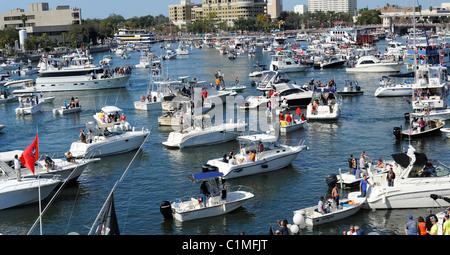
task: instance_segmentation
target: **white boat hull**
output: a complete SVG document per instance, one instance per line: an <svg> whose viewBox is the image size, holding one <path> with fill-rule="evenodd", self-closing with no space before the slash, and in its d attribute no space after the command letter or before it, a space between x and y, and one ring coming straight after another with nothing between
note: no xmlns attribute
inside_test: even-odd
<svg viewBox="0 0 450 255"><path fill-rule="evenodd" d="M304 125L306 122L306 120L302 121L294 120L294 122L290 124L284 125L286 126L280 125L280 131L281 133L285 133L293 131L300 129L302 129Z"/></svg>
<svg viewBox="0 0 450 255"><path fill-rule="evenodd" d="M34 178L25 178L18 182L13 179L5 181L0 185L0 210L32 203L39 201L39 188L40 190L41 200L47 198L57 185L61 182L60 180L46 179L42 179L38 180Z"/></svg>
<svg viewBox="0 0 450 255"><path fill-rule="evenodd" d="M176 202L172 203L173 212L173 216L176 220L181 221L188 221L197 219L210 217L222 215L233 211L242 206L243 203L254 196L252 193L241 191L236 191L232 192L228 192L227 195L226 201L222 200L219 196L215 197L208 198L207 206L205 207L200 203L196 200L192 200L184 203L183 205L177 206Z"/></svg>
<svg viewBox="0 0 450 255"><path fill-rule="evenodd" d="M53 114L58 115L56 114L63 115L79 112L81 111L81 106L79 107L71 108L67 109L64 107L59 108L55 108L52 110Z"/></svg>
<svg viewBox="0 0 450 255"><path fill-rule="evenodd" d="M162 106L161 102L147 102L135 101L134 103L135 109L147 111L151 111L162 110Z"/></svg>
<svg viewBox="0 0 450 255"><path fill-rule="evenodd" d="M385 87L379 87L375 92L375 96L378 97L386 97L405 96L411 96L413 90L411 85L408 85L404 84L406 85L401 85Z"/></svg>
<svg viewBox="0 0 450 255"><path fill-rule="evenodd" d="M320 225L332 222L346 218L351 216L357 213L362 207L365 198L360 198L355 194L360 192L353 192L349 194L349 198L341 200L339 204L342 204L342 208L340 207L337 211L334 207L329 213L323 214L316 212L317 206L307 208L294 211L294 216L297 214L304 214L305 222L307 225L314 226ZM351 201L354 203L350 204L347 202Z"/></svg>
<svg viewBox="0 0 450 255"><path fill-rule="evenodd" d="M375 65L370 64L359 66L358 66L351 68L346 68L346 72L349 73L375 73L400 72L403 66L403 64L391 63L393 64L382 64L384 65L374 64Z"/></svg>
<svg viewBox="0 0 450 255"><path fill-rule="evenodd" d="M30 107L22 107L24 108L19 107L15 109L16 116L17 115L31 115L41 111L42 106L43 102L40 102L40 103L34 106Z"/></svg>
<svg viewBox="0 0 450 255"><path fill-rule="evenodd" d="M71 144L70 151L75 158L85 157L96 157L113 155L123 153L134 150L139 148L146 138L150 132L148 131L129 131L124 134L112 136L106 139L95 140L91 143L84 143L80 141L75 142Z"/></svg>
<svg viewBox="0 0 450 255"><path fill-rule="evenodd" d="M420 112L416 112L410 113L410 119L411 117L422 118L438 119L443 120L449 120L450 118L450 109L439 109L437 110L431 110L427 115L424 111Z"/></svg>
<svg viewBox="0 0 450 255"><path fill-rule="evenodd" d="M309 120L337 120L340 116L340 111L341 113L340 106L336 104L332 106L333 111L330 111L330 106L326 105L322 105L318 106L318 110L317 108L315 115L312 111L312 106L310 103L307 107L307 111L306 118Z"/></svg>
<svg viewBox="0 0 450 255"><path fill-rule="evenodd" d="M232 165L228 163L221 162L221 159L217 159L209 160L207 164L218 167L218 171L224 174L223 179L229 179L258 174L264 173L281 169L291 164L295 160L298 155L306 146L298 146L293 148L290 150L285 148L285 152L281 152L282 148L274 152L273 154L266 157L261 155L261 159L254 162L250 160L240 163L236 165Z"/></svg>

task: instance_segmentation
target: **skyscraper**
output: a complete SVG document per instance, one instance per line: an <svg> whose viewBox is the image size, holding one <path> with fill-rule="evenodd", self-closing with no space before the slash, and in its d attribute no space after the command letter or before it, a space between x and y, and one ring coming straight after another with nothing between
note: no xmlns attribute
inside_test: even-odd
<svg viewBox="0 0 450 255"><path fill-rule="evenodd" d="M275 18L283 11L282 0L267 0L267 14L272 17L270 18Z"/></svg>

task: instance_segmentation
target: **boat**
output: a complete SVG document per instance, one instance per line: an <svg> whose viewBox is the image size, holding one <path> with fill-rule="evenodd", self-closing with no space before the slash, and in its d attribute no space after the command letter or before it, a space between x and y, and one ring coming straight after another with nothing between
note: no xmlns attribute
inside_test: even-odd
<svg viewBox="0 0 450 255"><path fill-rule="evenodd" d="M177 55L177 54L174 50L170 49L168 49L167 51L166 49L166 54L162 56L162 59L165 60L175 59Z"/></svg>
<svg viewBox="0 0 450 255"><path fill-rule="evenodd" d="M175 51L176 55L188 55L189 53L189 52L186 48L185 46L180 44L178 48Z"/></svg>
<svg viewBox="0 0 450 255"><path fill-rule="evenodd" d="M440 131L445 134L447 138L450 138L450 128L441 128Z"/></svg>
<svg viewBox="0 0 450 255"><path fill-rule="evenodd" d="M102 66L107 67L111 66L113 62L113 59L111 55L109 54L105 55L104 55L102 60L100 60L99 64Z"/></svg>
<svg viewBox="0 0 450 255"><path fill-rule="evenodd" d="M393 133L397 140L408 140L412 139L419 138L440 134L440 130L446 123L440 119L429 119L425 118L425 121L423 118L417 119L419 118L411 118L410 129L402 130L402 126L393 128ZM421 120L423 123L424 127L423 130L420 127Z"/></svg>
<svg viewBox="0 0 450 255"><path fill-rule="evenodd" d="M320 60L316 63L314 63L314 67L315 69L319 69L334 68L343 67L346 62L347 62L343 57L339 56L329 56Z"/></svg>
<svg viewBox="0 0 450 255"><path fill-rule="evenodd" d="M324 205L330 212L323 214L318 211L318 205L305 208L294 211L294 215L293 220L294 224L301 226L305 224L311 226L315 226L325 224L339 220L347 218L357 213L362 207L366 199L365 197L357 197L361 192L352 192L348 194L348 197L339 201L339 206L336 206L336 203L329 199L325 201Z"/></svg>
<svg viewBox="0 0 450 255"><path fill-rule="evenodd" d="M71 161L67 160L66 156L62 157L52 157L51 159L54 163L54 168L47 168L45 158L37 160L35 164L34 173L24 167L21 168L21 174L22 178L31 178L37 176L46 177L50 176L54 176L64 181L70 182L78 179L78 178L89 164L100 161L100 158L78 159ZM14 150L10 151L0 152L0 167L2 174L6 177L16 177L16 172L13 168L14 163L13 163L15 154L20 156L23 152L23 150Z"/></svg>
<svg viewBox="0 0 450 255"><path fill-rule="evenodd" d="M13 96L9 90L10 89L6 89L0 93L0 104L8 103L13 102L14 102L18 101L18 97Z"/></svg>
<svg viewBox="0 0 450 255"><path fill-rule="evenodd" d="M378 165L371 162L368 159L367 167L361 169L359 166L355 173L355 174L348 172L342 173L341 169L339 169L339 175L332 175L333 182L328 183L330 187L337 183L341 185L346 188L357 186L363 178L364 174L369 180L372 176L386 173L389 171L389 167L395 163L392 161L384 161L383 163L385 167L379 167Z"/></svg>
<svg viewBox="0 0 450 255"><path fill-rule="evenodd" d="M246 85L236 84L233 85L235 86L226 87L225 90L230 91L242 92L245 88L246 90Z"/></svg>
<svg viewBox="0 0 450 255"><path fill-rule="evenodd" d="M4 129L6 126L7 125L4 125L0 124L0 131Z"/></svg>
<svg viewBox="0 0 450 255"><path fill-rule="evenodd" d="M189 147L210 145L232 141L244 130L247 124L245 123L234 123L232 122L212 125L209 115L201 115L199 116L194 116L193 125L189 125L190 121L184 119L182 123L182 129L180 130L172 131L169 135L166 141L162 143L164 146L172 148L180 148L178 149Z"/></svg>
<svg viewBox="0 0 450 255"><path fill-rule="evenodd" d="M294 72L300 72L304 71L309 68L309 66L298 63L292 58L287 55L276 55L278 56L273 56L270 65L270 70L273 71Z"/></svg>
<svg viewBox="0 0 450 255"><path fill-rule="evenodd" d="M89 133L84 135L87 139L77 141L72 143L69 150L73 156L77 158L86 157L97 157L114 155L138 149L147 139L151 133L151 130L142 128L142 130L137 130L118 114L123 110L115 106L103 106L100 112L95 114L93 118L97 121L96 125L91 122L87 124L87 130L91 131L92 135Z"/></svg>
<svg viewBox="0 0 450 255"><path fill-rule="evenodd" d="M362 207L366 209L395 209L418 208L433 208L434 202L430 197L431 194L446 197L450 196L450 189L449 185L450 179L450 168L442 163L438 160L429 160L425 153L419 153L415 151L414 147L410 145L407 152L392 154L392 157L395 162L393 166L393 170L396 175L393 186L389 186L386 180L386 174L374 176L368 181L374 186L369 186L366 195L366 201ZM448 201L442 206L450 206Z"/></svg>
<svg viewBox="0 0 450 255"><path fill-rule="evenodd" d="M16 115L31 115L41 111L42 106L45 102L40 101L38 97L34 95L25 95L19 97L19 106L15 110Z"/></svg>
<svg viewBox="0 0 450 255"><path fill-rule="evenodd" d="M280 132L283 134L300 129L302 129L307 121L306 120L302 120L294 119L290 122L284 121L280 121Z"/></svg>
<svg viewBox="0 0 450 255"><path fill-rule="evenodd" d="M295 40L298 41L308 41L310 37L308 34L304 33L297 33L296 36Z"/></svg>
<svg viewBox="0 0 450 255"><path fill-rule="evenodd" d="M75 107L68 107L60 106L62 107L52 109L53 114L56 115L65 115L73 113L79 112L83 109L82 108L81 106Z"/></svg>
<svg viewBox="0 0 450 255"><path fill-rule="evenodd" d="M172 83L162 80L161 73L153 75L150 79L150 83L147 87L147 96L141 95L141 99L138 101L134 101L134 105L135 109L139 110L150 111L155 111L162 110L162 104L165 100L165 96L169 96L170 92L168 86ZM155 80L156 78L160 78L159 80Z"/></svg>
<svg viewBox="0 0 450 255"><path fill-rule="evenodd" d="M386 97L405 96L409 96L412 94L413 88L412 90L413 85L414 84L409 81L397 82L386 76L385 77L384 75L380 81L380 85L376 90L374 94L377 97Z"/></svg>
<svg viewBox="0 0 450 255"><path fill-rule="evenodd" d="M261 75L265 72L263 71L267 71L266 69L266 65L262 65L255 63L254 66L254 71L249 74L249 77L254 77L263 76Z"/></svg>
<svg viewBox="0 0 450 255"><path fill-rule="evenodd" d="M222 199L219 191L219 186L216 181L217 178L221 178L224 174L217 172L206 172L198 174L190 175L187 178L196 183L205 182L209 189L211 195L207 197L204 204L198 196L194 196L183 199L177 199L171 202L167 201L160 202L160 210L165 219L174 219L181 222L210 217L221 215L231 212L242 206L243 203L254 197L253 190L248 187L240 185L235 187L231 186L227 188L226 195L226 199Z"/></svg>
<svg viewBox="0 0 450 255"><path fill-rule="evenodd" d="M303 141L299 141L299 145L291 145L279 144L277 141L278 136L261 133L259 134L254 134L242 135L236 138L240 143L240 148L239 153L234 156L235 160L224 162L222 158L210 159L203 167L211 168L211 165L214 171L218 171L224 175L224 178L228 179L251 175L269 172L281 169L291 164L296 158L299 153L307 148ZM252 161L252 151L256 160Z"/></svg>
<svg viewBox="0 0 450 255"><path fill-rule="evenodd" d="M447 68L440 66L428 66L424 67L419 67L416 71L418 81L413 84L412 89L411 105L413 112L409 114L409 118L424 118L445 120L450 119L450 111L448 101L449 90L447 84Z"/></svg>
<svg viewBox="0 0 450 255"><path fill-rule="evenodd" d="M342 100L341 96L337 94L335 90L333 89L320 88L315 90L314 91L311 102L308 104L306 118L309 120L336 120L340 117L341 113L341 108Z"/></svg>
<svg viewBox="0 0 450 255"><path fill-rule="evenodd" d="M360 57L354 67L347 67L346 70L347 73L367 73L388 72L400 72L403 67L403 62L399 62L391 60L380 60L373 55L364 56Z"/></svg>
<svg viewBox="0 0 450 255"><path fill-rule="evenodd" d="M12 94L21 94L31 92L40 92L69 91L105 89L116 88L122 88L126 86L131 75L131 67L126 67L120 68L118 72L112 73L91 63L91 58L80 54L76 55L71 55L61 59L55 59L49 58L44 62L42 64L36 83L30 86L14 90ZM55 62L59 63L58 67L52 66Z"/></svg>
<svg viewBox="0 0 450 255"><path fill-rule="evenodd" d="M149 44L154 43L156 42L154 34L145 30L141 29L135 29L119 28L117 32L114 35L114 39L116 40L118 44L123 44L123 45L131 43Z"/></svg>
<svg viewBox="0 0 450 255"><path fill-rule="evenodd" d="M9 59L0 65L0 68L3 70L16 70L22 67L23 65L23 63L21 62L18 63L13 60L9 60Z"/></svg>
<svg viewBox="0 0 450 255"><path fill-rule="evenodd" d="M341 91L336 91L336 93L342 96L353 96L360 95L364 94L364 92L358 84L356 80L354 83L355 85L353 88L353 82L351 81L346 80L345 82L344 89Z"/></svg>

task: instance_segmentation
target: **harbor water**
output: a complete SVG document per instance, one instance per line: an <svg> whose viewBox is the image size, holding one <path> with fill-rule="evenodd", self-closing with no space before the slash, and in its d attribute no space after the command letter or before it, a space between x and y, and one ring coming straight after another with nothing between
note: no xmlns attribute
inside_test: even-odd
<svg viewBox="0 0 450 255"><path fill-rule="evenodd" d="M141 94L145 94L149 80L149 70L134 69L127 88L97 91L80 91L49 93L56 97L53 104L43 105L43 112L30 116L16 116L14 109L18 106L17 102L0 105L0 124L7 125L0 133L0 151L24 149L33 142L35 135L39 133L39 150L41 155L47 154L52 157L60 157L69 150L71 143L79 139L80 128L85 128L87 122L93 121L93 115L104 105L115 105L123 109L131 125L137 128L152 128L152 133L114 193L115 207L121 235L234 235L243 232L256 235L267 235L271 224L277 229L276 221L286 219L292 224L293 211L317 204L321 196L329 196L330 191L324 180L327 175L348 171L347 159L351 153L358 158L363 149L373 162L380 158L391 160L391 154L405 151L410 143L417 151L426 153L430 159L436 159L450 165L449 152L450 140L443 135L409 141L396 141L392 133L393 127L408 125L403 115L412 109L403 97L385 98L376 98L374 94L382 75L373 73L347 74L344 68L318 70L310 69L305 72L290 73L291 82L302 84L312 79L325 83L334 78L337 84L338 90L342 90L345 80L357 80L363 91L363 95L343 98L342 115L338 121L328 122L308 122L304 129L292 132L279 138L289 144L297 144L302 139L310 149L300 153L290 166L274 172L228 180L228 185L244 185L252 188L255 196L240 208L226 215L181 223L174 220L165 220L160 212L159 203L198 194L200 186L189 181L187 175L201 172L201 166L210 159L220 157L240 145L235 141L215 145L177 150L165 148L162 144L168 137L170 129L158 127L157 119L162 113L135 110L133 102L139 100ZM67 185L43 217L42 232L47 235L63 235L71 233L87 234L92 226L110 191L128 166L136 151L113 156L105 157L99 162L88 166L77 182ZM224 79L227 84L233 84L236 76L248 87L239 95L245 96L262 94L250 83L254 80L248 76L256 59L261 64L269 65L271 57L258 47L256 56L251 58L244 54L231 61L215 49L189 49L189 55L162 62L164 70L172 78L188 75L214 84L214 73L219 70L225 74ZM299 231L305 235L339 235L351 225L358 225L367 233L386 235L404 235L404 226L410 213L416 217L426 215L426 209L371 210L363 210L349 218L314 228L308 227ZM38 203L0 211L0 234L25 235L39 216ZM54 116L51 111L73 96L79 97L83 112L62 116ZM140 52L133 52L130 59L122 59L113 53L114 66L133 66L139 63ZM97 53L93 55L96 65L106 53ZM378 51L383 52L387 42L381 41L377 43ZM152 50L153 54L160 55L159 44L154 44ZM350 190L341 190L342 198ZM38 227L31 234L41 234Z"/></svg>

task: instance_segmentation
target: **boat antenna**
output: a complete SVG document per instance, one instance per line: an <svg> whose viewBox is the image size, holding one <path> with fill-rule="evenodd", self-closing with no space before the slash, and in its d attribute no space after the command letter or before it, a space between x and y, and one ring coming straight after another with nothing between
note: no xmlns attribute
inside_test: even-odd
<svg viewBox="0 0 450 255"><path fill-rule="evenodd" d="M110 200L113 193L118 184L122 181L125 175L129 169L140 151L141 151L142 147L148 138L151 134L152 129L150 129L150 131L148 135L147 135L142 143L136 152L132 159L123 173L120 179L117 181L116 182L113 187L109 193L107 198L95 220L88 234L89 235L91 235L102 213L108 204L109 200Z"/></svg>

